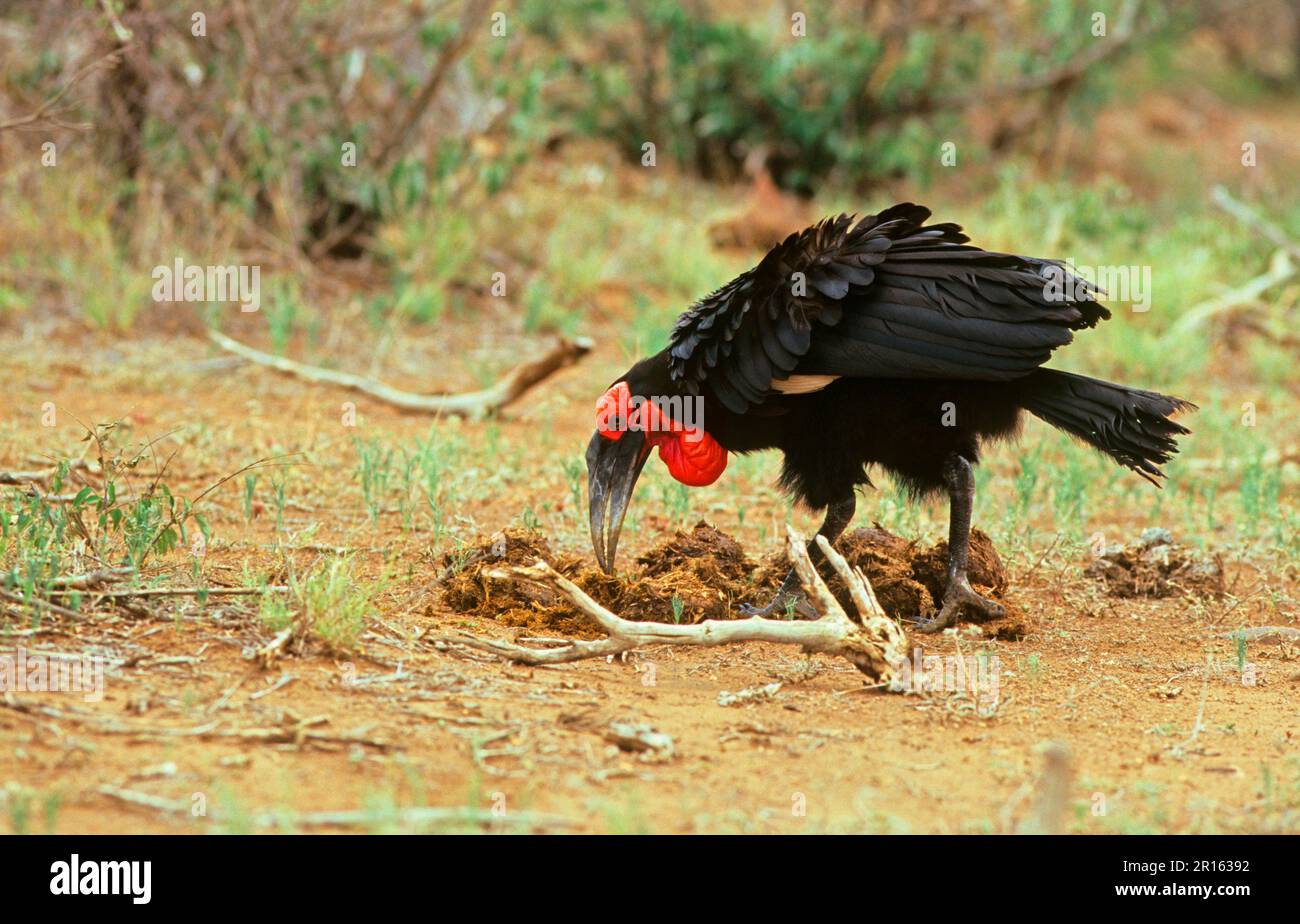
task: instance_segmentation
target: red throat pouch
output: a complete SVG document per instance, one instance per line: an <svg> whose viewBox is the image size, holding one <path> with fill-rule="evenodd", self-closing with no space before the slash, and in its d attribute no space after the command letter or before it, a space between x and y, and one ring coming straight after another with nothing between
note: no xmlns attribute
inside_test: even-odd
<svg viewBox="0 0 1300 924"><path fill-rule="evenodd" d="M682 432L650 434L651 440L658 445L660 457L676 480L690 486L705 486L711 484L721 476L727 465L727 451L706 431Z"/></svg>

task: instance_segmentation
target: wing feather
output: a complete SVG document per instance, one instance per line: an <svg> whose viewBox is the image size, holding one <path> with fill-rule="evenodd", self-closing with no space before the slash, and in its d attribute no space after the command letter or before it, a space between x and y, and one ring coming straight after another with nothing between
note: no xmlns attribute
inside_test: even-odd
<svg viewBox="0 0 1300 924"><path fill-rule="evenodd" d="M1072 331L1094 326L1110 314L1096 299L1099 290L1074 276L1059 262L991 252L975 247L956 223L927 224L929 209L905 202L859 220L840 214L791 236L771 250L758 265L697 303L676 321L669 348L671 376L693 394L708 389L729 409L742 414L778 391L772 386L794 375L1005 380L1027 375L1073 337ZM1049 284L1053 274L1069 286L1055 291Z"/></svg>

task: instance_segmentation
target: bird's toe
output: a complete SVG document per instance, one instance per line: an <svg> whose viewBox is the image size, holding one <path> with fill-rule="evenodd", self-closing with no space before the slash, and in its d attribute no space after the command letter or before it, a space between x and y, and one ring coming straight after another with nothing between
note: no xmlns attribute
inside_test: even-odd
<svg viewBox="0 0 1300 924"><path fill-rule="evenodd" d="M956 606L950 606L946 602L944 606L934 617L918 617L911 621L916 632L924 634L935 634L953 625L956 620Z"/></svg>
<svg viewBox="0 0 1300 924"><path fill-rule="evenodd" d="M985 619L1001 618L1006 612L1004 605L975 593L967 583L961 588L956 602L958 609L962 606L969 608Z"/></svg>
<svg viewBox="0 0 1300 924"><path fill-rule="evenodd" d="M933 634L955 625L963 607L968 607L986 619L994 619L1005 615L1005 607L1001 604L976 593L964 578L950 584L945 594L942 606L938 614L931 618L919 618L913 621L916 631L926 634Z"/></svg>

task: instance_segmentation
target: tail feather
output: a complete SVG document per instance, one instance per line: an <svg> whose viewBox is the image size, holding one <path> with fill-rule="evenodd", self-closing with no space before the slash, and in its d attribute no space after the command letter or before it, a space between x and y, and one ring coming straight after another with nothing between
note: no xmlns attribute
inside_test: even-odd
<svg viewBox="0 0 1300 924"><path fill-rule="evenodd" d="M1180 411L1197 409L1195 405L1181 399L1056 370L1040 369L1024 379L1023 406L1039 418L1098 449L1158 486L1164 474L1158 466L1168 462L1178 450L1175 437L1191 432L1171 418Z"/></svg>

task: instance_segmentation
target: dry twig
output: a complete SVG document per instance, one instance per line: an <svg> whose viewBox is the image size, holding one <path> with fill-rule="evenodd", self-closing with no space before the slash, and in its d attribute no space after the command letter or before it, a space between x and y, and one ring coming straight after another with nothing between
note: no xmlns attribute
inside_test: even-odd
<svg viewBox="0 0 1300 924"><path fill-rule="evenodd" d="M1146 32L1146 27L1136 25L1141 5L1140 0L1128 0L1119 12L1110 35L1095 39L1080 52L1068 60L1044 72L1029 75L994 86L986 86L925 102L905 110L904 114L985 106L992 100L1009 97L1021 97L1040 90L1054 91L1077 82L1089 71L1117 54Z"/></svg>
<svg viewBox="0 0 1300 924"><path fill-rule="evenodd" d="M1293 259L1300 260L1300 244L1290 238L1284 230L1232 196L1224 186L1216 185L1211 191L1211 199L1216 206L1257 231L1275 246L1286 251Z"/></svg>
<svg viewBox="0 0 1300 924"><path fill-rule="evenodd" d="M1248 642L1286 644L1300 642L1300 630L1294 627L1266 625L1262 626L1243 627L1220 635L1219 637L1234 640L1240 638Z"/></svg>
<svg viewBox="0 0 1300 924"><path fill-rule="evenodd" d="M132 566L116 568L96 570L80 574L60 576L54 578L48 582L51 589L57 589L60 593L78 591L87 591L130 578L137 572Z"/></svg>
<svg viewBox="0 0 1300 924"><path fill-rule="evenodd" d="M1283 229L1235 198L1222 186L1215 186L1211 192L1211 200L1220 209L1252 228L1276 247L1265 272L1226 292L1189 308L1169 330L1170 337L1185 334L1211 319L1258 302L1266 291L1295 277L1300 256L1300 244L1290 238Z"/></svg>
<svg viewBox="0 0 1300 924"><path fill-rule="evenodd" d="M217 345L250 361L311 382L332 384L351 389L405 410L464 416L477 419L507 406L549 376L581 359L594 346L590 340L561 338L551 350L539 359L518 366L489 388L480 391L449 395L426 395L403 391L362 376L308 365L257 350L214 330L208 330L208 336Z"/></svg>
<svg viewBox="0 0 1300 924"><path fill-rule="evenodd" d="M29 471L0 471L0 485L45 484L58 475L60 466L56 465L44 469ZM97 464L93 466L82 458L71 462L68 470L70 474L77 472L86 471L92 474L100 474ZM45 499L50 499L50 495L45 495Z"/></svg>
<svg viewBox="0 0 1300 924"><path fill-rule="evenodd" d="M19 129L28 130L47 130L51 127L58 129L77 131L86 131L94 127L89 123L71 123L63 121L52 110L84 77L101 68L111 68L118 65L126 48L125 44L79 69L64 86L28 115L0 122L0 132Z"/></svg>

